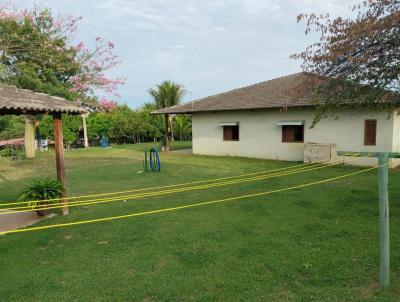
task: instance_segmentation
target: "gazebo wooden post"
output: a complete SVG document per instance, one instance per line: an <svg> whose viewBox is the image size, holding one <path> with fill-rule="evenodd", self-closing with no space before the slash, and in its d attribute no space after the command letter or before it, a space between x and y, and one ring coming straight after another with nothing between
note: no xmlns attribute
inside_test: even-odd
<svg viewBox="0 0 400 302"><path fill-rule="evenodd" d="M35 152L36 154L35 147L35 128L33 122L34 117L31 115L25 115L25 130L24 143L26 158L31 159L35 158Z"/></svg>
<svg viewBox="0 0 400 302"><path fill-rule="evenodd" d="M63 215L68 215L69 212L67 204L68 203L67 199L67 194L66 190L67 182L65 173L64 156L63 130L62 127L61 113L53 113L53 126L54 130L55 150L56 163L57 173L57 177L59 181L61 181L64 187L63 198L62 203L63 201L64 205L62 209Z"/></svg>
<svg viewBox="0 0 400 302"><path fill-rule="evenodd" d="M168 114L165 114L165 144L164 149L165 151L169 151L170 147L169 138L169 118Z"/></svg>
<svg viewBox="0 0 400 302"><path fill-rule="evenodd" d="M87 124L86 119L87 119L89 115L88 113L85 113L81 115L83 123L84 139L84 147L87 148L89 147L88 135L87 130Z"/></svg>

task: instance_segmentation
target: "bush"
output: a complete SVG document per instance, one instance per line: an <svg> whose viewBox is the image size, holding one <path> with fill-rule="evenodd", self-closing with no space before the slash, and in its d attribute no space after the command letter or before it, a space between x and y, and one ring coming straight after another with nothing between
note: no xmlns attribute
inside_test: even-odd
<svg viewBox="0 0 400 302"><path fill-rule="evenodd" d="M28 207L33 209L37 209L38 215L43 216L46 205L58 202L58 198L62 197L64 189L63 185L60 181L48 179L42 180L34 180L33 184L28 186L21 192L19 200L24 201L28 201Z"/></svg>
<svg viewBox="0 0 400 302"><path fill-rule="evenodd" d="M13 147L9 146L6 146L5 149L1 150L0 153L0 157L11 157L16 156L16 151Z"/></svg>

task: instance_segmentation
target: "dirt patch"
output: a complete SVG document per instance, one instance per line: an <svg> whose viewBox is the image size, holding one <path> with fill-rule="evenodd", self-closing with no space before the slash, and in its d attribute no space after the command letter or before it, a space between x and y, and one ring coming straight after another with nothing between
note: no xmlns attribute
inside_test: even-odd
<svg viewBox="0 0 400 302"><path fill-rule="evenodd" d="M372 297L379 288L379 284L376 282L372 282L361 288L361 297L364 299L368 299Z"/></svg>

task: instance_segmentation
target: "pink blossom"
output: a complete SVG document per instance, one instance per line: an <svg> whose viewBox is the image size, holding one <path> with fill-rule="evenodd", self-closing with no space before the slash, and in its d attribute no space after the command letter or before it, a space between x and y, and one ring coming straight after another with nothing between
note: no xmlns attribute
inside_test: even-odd
<svg viewBox="0 0 400 302"><path fill-rule="evenodd" d="M100 107L103 111L107 112L111 112L112 111L117 107L117 103L115 101L109 100L104 97L102 97L99 102Z"/></svg>
<svg viewBox="0 0 400 302"><path fill-rule="evenodd" d="M55 15L47 14L45 8L40 8L35 11L24 9L19 9L11 4L4 3L0 5L0 20L12 20L19 24L30 22L34 25L39 26L39 22L48 21L51 26L45 30L48 35L55 38L64 40L69 44L66 46L55 46L50 43L45 43L42 47L48 48L60 52L64 52L71 49L75 50L73 59L80 67L79 72L68 80L71 86L70 91L73 93L94 97L95 93L100 91L110 95L118 96L118 88L125 83L125 79L121 77L115 78L109 78L105 73L110 69L121 63L117 56L113 52L115 45L110 41L106 41L100 36L95 36L95 43L90 47L86 45L83 41L76 44L74 34L78 28L78 24L82 17ZM107 100L103 97L100 101Z"/></svg>

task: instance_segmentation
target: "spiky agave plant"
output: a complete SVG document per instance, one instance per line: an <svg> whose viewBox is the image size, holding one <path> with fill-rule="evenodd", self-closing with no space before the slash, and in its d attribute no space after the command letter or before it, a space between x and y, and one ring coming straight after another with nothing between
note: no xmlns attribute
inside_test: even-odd
<svg viewBox="0 0 400 302"><path fill-rule="evenodd" d="M28 206L33 209L37 209L36 211L39 216L44 216L46 212L46 206L50 204L59 201L56 199L62 197L64 189L63 184L59 181L48 178L43 180L34 180L32 185L27 186L20 194L19 200L24 201L29 201Z"/></svg>

